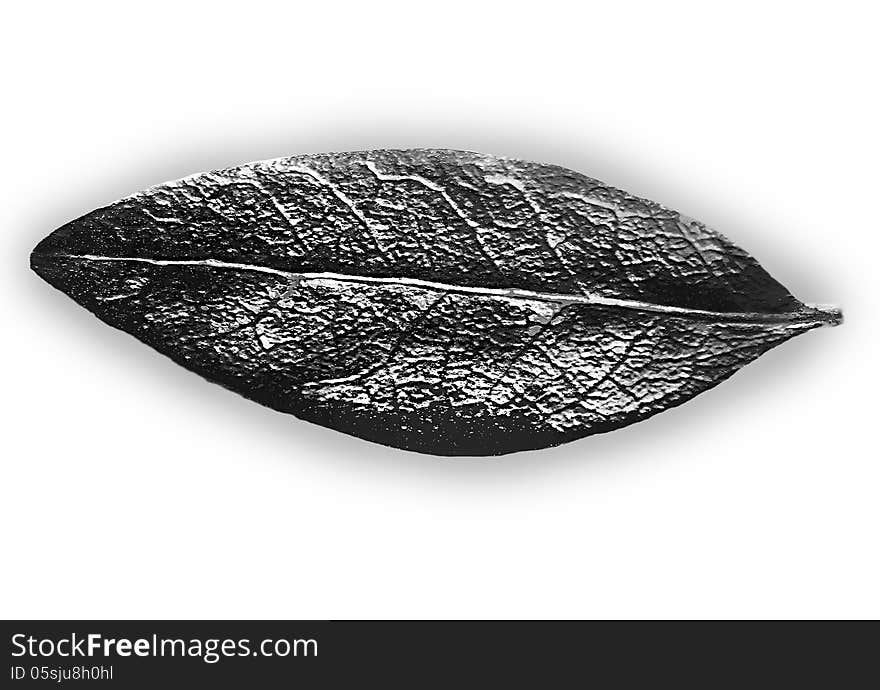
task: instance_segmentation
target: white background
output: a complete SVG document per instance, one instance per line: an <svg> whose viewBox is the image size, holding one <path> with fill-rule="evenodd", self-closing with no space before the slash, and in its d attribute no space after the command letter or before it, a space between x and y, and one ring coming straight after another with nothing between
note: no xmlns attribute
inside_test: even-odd
<svg viewBox="0 0 880 690"><path fill-rule="evenodd" d="M873 3L691 3L555 2L258 3L12 3L2 8L2 107L0 111L2 428L0 616L16 617L880 617L877 423L878 363L878 53ZM331 150L429 146L471 149L565 165L706 221L752 253L801 300L842 304L848 320L841 328L813 331L772 351L714 390L641 424L550 450L492 459L437 459L373 445L270 411L200 379L125 334L108 327L29 271L27 254L38 240L66 221L144 187L195 172L257 159Z"/></svg>

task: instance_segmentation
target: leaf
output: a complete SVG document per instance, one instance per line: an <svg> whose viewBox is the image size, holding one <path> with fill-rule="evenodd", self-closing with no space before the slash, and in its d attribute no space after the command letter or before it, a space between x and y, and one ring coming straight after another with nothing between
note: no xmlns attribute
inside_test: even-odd
<svg viewBox="0 0 880 690"><path fill-rule="evenodd" d="M670 210L559 167L449 150L380 151L288 157L199 175L147 189L69 223L42 241L30 257L34 271L111 325L127 331L184 366L251 399L309 421L390 446L438 455L488 455L548 446L624 426L681 403L716 384L765 351L810 328L840 323L840 311L805 306L765 272L751 256L702 224Z"/></svg>

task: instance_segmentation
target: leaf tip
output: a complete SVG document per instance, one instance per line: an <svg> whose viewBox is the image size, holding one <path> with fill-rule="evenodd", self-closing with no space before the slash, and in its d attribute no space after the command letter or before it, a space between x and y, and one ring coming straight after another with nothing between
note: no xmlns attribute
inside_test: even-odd
<svg viewBox="0 0 880 690"><path fill-rule="evenodd" d="M813 316L818 318L821 323L820 325L831 327L841 325L844 320L843 312L841 308L833 305L817 304L807 304L805 306Z"/></svg>

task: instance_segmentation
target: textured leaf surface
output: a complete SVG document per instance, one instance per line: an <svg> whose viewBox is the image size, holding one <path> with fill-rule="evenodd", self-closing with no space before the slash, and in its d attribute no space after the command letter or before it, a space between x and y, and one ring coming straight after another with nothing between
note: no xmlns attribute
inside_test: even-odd
<svg viewBox="0 0 880 690"><path fill-rule="evenodd" d="M132 334L201 375L271 407L332 428L392 446L435 454L486 455L547 446L623 426L682 402L716 384L770 348L812 327L840 322L840 313L804 306L742 250L700 223L564 168L457 151L412 149L303 156L256 163L159 185L91 213L57 230L34 249L31 266L43 277L110 324Z"/></svg>

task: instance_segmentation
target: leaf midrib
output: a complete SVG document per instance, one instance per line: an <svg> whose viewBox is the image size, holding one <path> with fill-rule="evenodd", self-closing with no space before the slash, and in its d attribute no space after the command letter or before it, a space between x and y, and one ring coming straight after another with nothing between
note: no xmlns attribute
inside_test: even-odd
<svg viewBox="0 0 880 690"><path fill-rule="evenodd" d="M217 259L161 259L141 257L119 257L88 254L70 254L62 253L53 255L63 259L103 262L132 262L163 266L200 266L222 269L257 272L283 277L292 283L323 280L373 285L386 285L412 287L455 294L470 294L515 300L539 301L564 306L576 304L611 307L644 312L660 313L678 317L705 320L713 319L726 322L763 324L830 325L837 325L842 318L839 308L804 305L803 309L795 312L772 313L750 312L722 312L671 306L602 296L544 292L515 288L500 288L459 285L407 277L380 277L328 272L294 272L253 264L225 261Z"/></svg>

